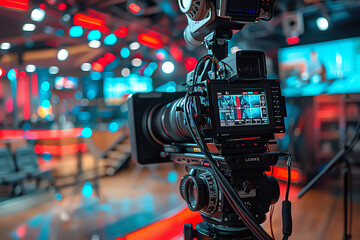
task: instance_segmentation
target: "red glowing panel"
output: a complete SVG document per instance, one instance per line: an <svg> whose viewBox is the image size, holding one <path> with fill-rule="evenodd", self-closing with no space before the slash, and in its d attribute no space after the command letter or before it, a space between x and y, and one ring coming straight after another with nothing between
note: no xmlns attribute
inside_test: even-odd
<svg viewBox="0 0 360 240"><path fill-rule="evenodd" d="M47 153L53 155L65 155L74 154L78 152L79 150L82 151L86 151L87 149L87 147L85 143L81 143L82 144L57 145L41 145L37 144L34 148L36 153L38 154L42 154Z"/></svg>
<svg viewBox="0 0 360 240"><path fill-rule="evenodd" d="M52 139L59 139L72 138L76 138L82 136L81 131L82 133L82 128L73 128L73 129L51 130L31 130L27 131L19 130L0 130L0 139ZM12 103L12 98L11 100L11 105Z"/></svg>
<svg viewBox="0 0 360 240"><path fill-rule="evenodd" d="M25 78L26 77L26 73L24 71L20 71L19 74L19 78Z"/></svg>
<svg viewBox="0 0 360 240"><path fill-rule="evenodd" d="M97 30L104 33L109 32L109 30L105 25L105 20L98 18L94 17L79 13L77 13L74 17L73 21L74 25L77 25L88 29Z"/></svg>
<svg viewBox="0 0 360 240"><path fill-rule="evenodd" d="M97 62L94 62L92 65L92 70L93 70L97 72L102 72L104 70L104 66L101 64Z"/></svg>
<svg viewBox="0 0 360 240"><path fill-rule="evenodd" d="M271 175L278 179L287 181L288 179L288 169L284 167L274 166L276 167L272 167L272 170L264 173L268 174L266 175ZM295 169L291 169L291 182L299 183L301 180L301 174L300 170Z"/></svg>
<svg viewBox="0 0 360 240"><path fill-rule="evenodd" d="M129 9L133 14L137 14L141 11L141 7L138 5L134 3L130 3L128 7L129 7Z"/></svg>
<svg viewBox="0 0 360 240"><path fill-rule="evenodd" d="M126 37L128 33L128 29L127 28L123 26L124 27L121 27L114 32L114 34L118 37L122 38Z"/></svg>
<svg viewBox="0 0 360 240"><path fill-rule="evenodd" d="M111 53L107 53L104 55L104 59L108 62L106 63L110 63L114 61L115 59L115 55Z"/></svg>
<svg viewBox="0 0 360 240"><path fill-rule="evenodd" d="M24 110L23 108L24 114L24 120L29 120L31 116L31 106L30 89L30 79L28 75L27 75L24 80L24 100L25 98L24 105Z"/></svg>
<svg viewBox="0 0 360 240"><path fill-rule="evenodd" d="M294 36L292 37L288 37L286 40L289 45L291 45L296 44L300 42L300 40L298 36Z"/></svg>
<svg viewBox="0 0 360 240"><path fill-rule="evenodd" d="M105 58L102 57L100 58L96 61L104 67L108 65L107 59L106 61Z"/></svg>
<svg viewBox="0 0 360 240"><path fill-rule="evenodd" d="M31 93L32 97L37 97L38 95L38 77L37 73L33 73L32 75L31 73Z"/></svg>
<svg viewBox="0 0 360 240"><path fill-rule="evenodd" d="M17 10L21 11L25 11L28 10L29 6L29 0L0 0L0 6L3 7Z"/></svg>
<svg viewBox="0 0 360 240"><path fill-rule="evenodd" d="M42 2L39 6L40 9L45 10L45 4L43 3Z"/></svg>
<svg viewBox="0 0 360 240"><path fill-rule="evenodd" d="M13 99L12 98L8 98L6 101L6 110L9 114L10 113L13 111Z"/></svg>
<svg viewBox="0 0 360 240"><path fill-rule="evenodd" d="M4 76L5 74L5 70L2 69L4 68L0 68L0 77Z"/></svg>
<svg viewBox="0 0 360 240"><path fill-rule="evenodd" d="M140 33L138 36L138 42L142 44L151 48L158 49L163 47L163 45L161 41L162 40L158 38L145 33Z"/></svg>
<svg viewBox="0 0 360 240"><path fill-rule="evenodd" d="M136 240L145 239L149 240L168 239L180 239L183 231L183 224L193 224L194 227L198 223L203 221L201 217L199 212L193 212L187 208L186 208L171 216L162 220L161 220L143 228L129 234L124 237L117 238L116 240Z"/></svg>
<svg viewBox="0 0 360 240"><path fill-rule="evenodd" d="M135 54L134 53L134 58L136 58L143 59L144 57L142 53L138 52Z"/></svg>
<svg viewBox="0 0 360 240"><path fill-rule="evenodd" d="M61 11L65 11L67 9L67 5L63 3L61 3L58 5L58 9Z"/></svg>
<svg viewBox="0 0 360 240"><path fill-rule="evenodd" d="M197 60L193 57L186 57L185 60L185 67L187 71L191 71L194 70L195 67L197 63Z"/></svg>
<svg viewBox="0 0 360 240"><path fill-rule="evenodd" d="M171 47L170 48L170 53L174 58L176 61L181 62L183 59L183 52L179 47L173 46Z"/></svg>

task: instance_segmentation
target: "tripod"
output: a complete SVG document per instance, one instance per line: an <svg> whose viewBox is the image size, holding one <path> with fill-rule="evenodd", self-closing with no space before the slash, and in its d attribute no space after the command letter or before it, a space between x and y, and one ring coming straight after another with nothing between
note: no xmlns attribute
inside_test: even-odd
<svg viewBox="0 0 360 240"><path fill-rule="evenodd" d="M204 221L198 224L194 230L192 224L184 224L184 240L191 240L195 238L199 240L253 240L257 239L252 233L246 226L239 228L240 227L235 228L224 226L218 226L208 223Z"/></svg>
<svg viewBox="0 0 360 240"><path fill-rule="evenodd" d="M351 240L351 228L352 214L351 215L352 208L352 189L351 176L352 174L351 169L351 165L349 161L346 156L351 150L353 146L352 145L346 144L342 150L328 163L324 169L320 172L302 189L298 195L298 198L300 198L316 183L320 180L320 178L328 172L335 166L340 163L344 164L343 165L343 169L342 173L343 179L343 196L344 218L344 229L343 240ZM358 135L355 140L356 143ZM349 203L350 200L350 205Z"/></svg>

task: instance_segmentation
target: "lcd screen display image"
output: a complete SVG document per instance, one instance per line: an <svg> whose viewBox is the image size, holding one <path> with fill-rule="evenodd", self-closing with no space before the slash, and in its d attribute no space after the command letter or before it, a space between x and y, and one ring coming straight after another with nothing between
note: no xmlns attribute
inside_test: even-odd
<svg viewBox="0 0 360 240"><path fill-rule="evenodd" d="M266 102L266 97L264 89L258 89L254 90L249 90L227 91L217 92L220 121L220 126L223 127L241 126L254 125L258 125L269 124L268 108Z"/></svg>

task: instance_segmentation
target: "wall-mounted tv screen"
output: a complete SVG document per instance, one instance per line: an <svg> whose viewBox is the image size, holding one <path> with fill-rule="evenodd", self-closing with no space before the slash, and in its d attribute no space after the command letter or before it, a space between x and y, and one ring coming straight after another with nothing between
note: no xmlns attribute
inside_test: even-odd
<svg viewBox="0 0 360 240"><path fill-rule="evenodd" d="M137 92L149 92L153 91L152 78L138 75L134 74L131 74L127 77L117 77L105 78L104 83L104 89L103 87L105 102L108 105L119 105L125 102L127 95Z"/></svg>
<svg viewBox="0 0 360 240"><path fill-rule="evenodd" d="M311 44L279 49L278 55L279 61L279 76L282 81L283 87L283 94L287 97L310 96L314 96L322 94L337 94L360 93L360 37Z"/></svg>
<svg viewBox="0 0 360 240"><path fill-rule="evenodd" d="M61 90L65 89L70 90L77 89L78 87L78 79L77 77L63 76L59 76L55 78L55 87L57 90Z"/></svg>

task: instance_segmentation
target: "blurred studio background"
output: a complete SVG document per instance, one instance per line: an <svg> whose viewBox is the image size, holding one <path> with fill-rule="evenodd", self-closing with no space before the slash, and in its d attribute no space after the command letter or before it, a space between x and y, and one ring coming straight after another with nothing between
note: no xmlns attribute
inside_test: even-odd
<svg viewBox="0 0 360 240"><path fill-rule="evenodd" d="M207 54L206 47L192 47L184 41L183 32L188 23L175 0L0 0L0 239L165 239L183 239L182 229L184 222L199 222L199 215L186 209L186 204L179 194L179 182L185 173L182 165L170 163L141 166L132 161L129 141L127 97L136 92L166 92L185 91L183 84L189 71L193 70L199 58ZM287 103L286 134L276 136L278 150L290 152L293 156L291 199L293 203L293 236L289 239L340 240L343 234L342 165L337 163L301 200L296 196L302 187L320 172L354 134L360 113L360 0L276 0L273 21L248 24L243 30L235 33L229 44L229 53L251 49L265 51L269 78L276 78L280 80ZM352 170L351 179L353 200L352 209L353 239L360 239L360 159L360 142L347 157ZM281 205L279 200L272 217L268 216L263 228L270 233L270 217L275 236L279 239L282 234ZM280 181L280 200L284 198L287 176L286 164L280 161L271 173Z"/></svg>

